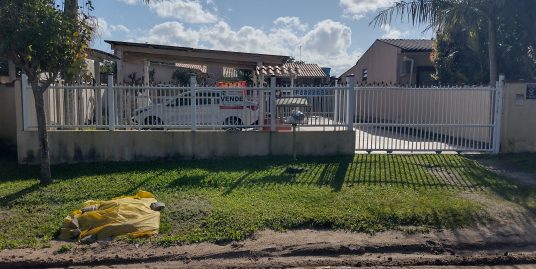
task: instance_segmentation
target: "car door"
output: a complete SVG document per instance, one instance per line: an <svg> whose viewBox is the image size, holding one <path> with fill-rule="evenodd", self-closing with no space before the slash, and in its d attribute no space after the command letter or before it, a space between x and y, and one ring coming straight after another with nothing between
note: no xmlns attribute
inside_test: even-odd
<svg viewBox="0 0 536 269"><path fill-rule="evenodd" d="M209 101L209 105L207 107L207 112L210 116L209 117L211 124L212 125L221 125L223 121L222 116L222 114L220 108L220 91L214 90L208 94Z"/></svg>
<svg viewBox="0 0 536 269"><path fill-rule="evenodd" d="M165 125L173 125L178 126L191 125L191 98L189 92L180 96L176 97L173 101L168 103L164 108L163 114L164 114L163 118Z"/></svg>
<svg viewBox="0 0 536 269"><path fill-rule="evenodd" d="M211 119L212 116L209 110L210 105L212 100L209 97L209 92L205 91L200 91L196 93L197 98L196 99L197 120L197 124L201 126L205 126L210 125L212 120Z"/></svg>

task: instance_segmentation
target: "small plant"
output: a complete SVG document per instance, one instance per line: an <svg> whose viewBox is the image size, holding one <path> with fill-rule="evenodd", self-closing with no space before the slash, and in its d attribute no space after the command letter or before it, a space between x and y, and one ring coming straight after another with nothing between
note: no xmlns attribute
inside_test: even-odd
<svg viewBox="0 0 536 269"><path fill-rule="evenodd" d="M72 245L68 244L63 244L56 252L56 254L61 254L69 252L72 250Z"/></svg>

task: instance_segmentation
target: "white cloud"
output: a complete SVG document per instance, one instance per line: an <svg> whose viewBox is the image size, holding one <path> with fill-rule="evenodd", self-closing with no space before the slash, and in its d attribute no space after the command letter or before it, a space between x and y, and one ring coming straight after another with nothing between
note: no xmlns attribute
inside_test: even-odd
<svg viewBox="0 0 536 269"><path fill-rule="evenodd" d="M382 25L381 28L385 33L382 36L382 38L395 39L399 39L404 37L408 35L409 33L409 31L402 32L399 30L389 25Z"/></svg>
<svg viewBox="0 0 536 269"><path fill-rule="evenodd" d="M111 25L110 27L111 31L118 31L126 33L129 33L130 31L130 29L124 25L120 24L116 25Z"/></svg>
<svg viewBox="0 0 536 269"><path fill-rule="evenodd" d="M310 31L299 32L294 29L278 23L268 30L264 30L250 26L244 26L236 30L222 20L213 25L201 27L197 29L187 28L179 22L166 22L155 26L145 34L137 35L132 41L204 48L222 50L294 56L299 59L299 48L302 44L302 60L309 63L314 63L324 66L332 67L334 74L340 74L353 65L361 54L355 51L350 51L351 41L351 29L342 23L330 20L318 22Z"/></svg>
<svg viewBox="0 0 536 269"><path fill-rule="evenodd" d="M302 45L302 60L309 63L316 63L322 66L326 66L333 67L333 74L340 74L353 65L360 55L358 52L350 52L351 38L351 29L347 26L341 23L330 20L326 20L320 22L314 26L312 30L302 35L295 33L292 29L288 29L286 26L273 28L268 32L249 26L245 26L236 31L232 30L230 26L222 20L213 27L203 29L201 33L201 41L207 43L209 48L236 51L289 55L298 58L300 51L299 46Z"/></svg>
<svg viewBox="0 0 536 269"><path fill-rule="evenodd" d="M382 8L390 7L396 0L340 0L340 4L344 10L344 14L347 15L356 20L363 18L367 13L376 11Z"/></svg>
<svg viewBox="0 0 536 269"><path fill-rule="evenodd" d="M232 30L230 26L222 20L213 26L204 28L201 31L202 40L206 42L209 48L216 49L249 52L264 53L285 54L289 52L288 45L297 39L291 31L280 29L267 33L260 29L255 28L251 26L243 26L237 31Z"/></svg>
<svg viewBox="0 0 536 269"><path fill-rule="evenodd" d="M343 72L348 68L353 65L361 53L350 51L352 30L349 27L339 22L329 20L325 20L316 24L313 29L302 38L303 49L302 54L303 59L307 62L317 63L322 66L332 67L335 74L339 74Z"/></svg>
<svg viewBox="0 0 536 269"><path fill-rule="evenodd" d="M138 2L142 0L117 0L124 3L125 3L129 5L134 5L138 3Z"/></svg>
<svg viewBox="0 0 536 269"><path fill-rule="evenodd" d="M290 17L286 16L288 17L280 17L275 20L274 21L274 25L290 29L294 29L302 31L304 31L308 28L307 24L301 22L301 20L297 17Z"/></svg>
<svg viewBox="0 0 536 269"><path fill-rule="evenodd" d="M149 30L148 36L138 38L137 41L140 42L147 42L157 44L161 44L181 46L197 47L199 40L199 33L196 31L190 29L186 29L181 23L177 22L166 22L161 24L156 25Z"/></svg>
<svg viewBox="0 0 536 269"><path fill-rule="evenodd" d="M98 17L94 22L96 25L96 34L97 36L106 37L110 37L111 35L111 31L107 22L104 18Z"/></svg>
<svg viewBox="0 0 536 269"><path fill-rule="evenodd" d="M96 35L100 37L108 38L111 37L114 32L119 32L130 33L130 29L124 25L120 24L114 25L110 25L104 18L98 17L94 20L94 24L96 25Z"/></svg>
<svg viewBox="0 0 536 269"><path fill-rule="evenodd" d="M201 4L199 0L164 0L160 1L152 1L149 5L150 9L154 11L158 16L166 18L175 18L184 22L191 23L214 23L218 21L218 17L210 12L203 9L203 5Z"/></svg>
<svg viewBox="0 0 536 269"><path fill-rule="evenodd" d="M324 20L315 25L314 29L306 34L303 38L303 43L304 49L320 54L330 56L336 55L348 49L351 44L351 29L347 26L341 23L330 20Z"/></svg>

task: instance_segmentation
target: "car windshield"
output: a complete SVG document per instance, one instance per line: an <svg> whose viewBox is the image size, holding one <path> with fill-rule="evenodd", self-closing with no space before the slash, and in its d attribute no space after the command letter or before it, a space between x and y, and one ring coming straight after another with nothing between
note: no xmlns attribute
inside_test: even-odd
<svg viewBox="0 0 536 269"><path fill-rule="evenodd" d="M218 91L201 91L196 93L196 104L199 105L204 105L219 104L220 102L220 92ZM191 95L190 93L186 93L182 95L169 102L167 106L175 107L176 106L190 106L191 104Z"/></svg>

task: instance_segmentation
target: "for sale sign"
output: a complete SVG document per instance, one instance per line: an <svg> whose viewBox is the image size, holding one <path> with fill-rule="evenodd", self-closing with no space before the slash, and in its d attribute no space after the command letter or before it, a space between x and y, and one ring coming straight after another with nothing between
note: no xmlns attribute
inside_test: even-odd
<svg viewBox="0 0 536 269"><path fill-rule="evenodd" d="M229 95L225 92L222 92L220 97L221 99L222 104L243 104L244 100L244 96L242 95Z"/></svg>

